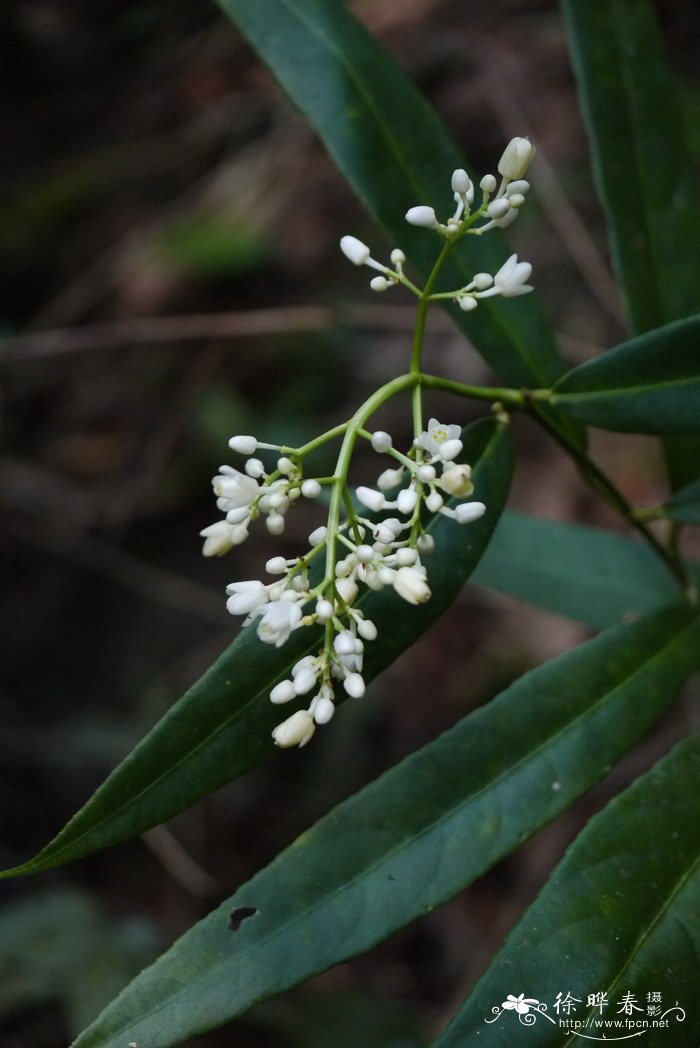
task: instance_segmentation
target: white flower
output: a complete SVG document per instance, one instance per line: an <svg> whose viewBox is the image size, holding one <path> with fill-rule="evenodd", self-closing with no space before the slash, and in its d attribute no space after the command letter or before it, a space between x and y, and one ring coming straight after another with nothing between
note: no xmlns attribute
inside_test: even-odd
<svg viewBox="0 0 700 1048"><path fill-rule="evenodd" d="M213 489L218 498L226 503L225 510L231 510L239 509L251 505L259 493L259 485L255 479L239 471L223 466L221 472L212 481ZM224 505L219 507L224 509Z"/></svg>
<svg viewBox="0 0 700 1048"><path fill-rule="evenodd" d="M532 286L525 284L531 273L532 267L528 262L518 262L517 255L513 253L494 276L494 289L504 297L514 297L533 290Z"/></svg>
<svg viewBox="0 0 700 1048"><path fill-rule="evenodd" d="M341 237L340 244L340 248L343 253L354 265L365 265L370 257L370 248L358 239L349 235Z"/></svg>
<svg viewBox="0 0 700 1048"><path fill-rule="evenodd" d="M311 739L315 730L314 720L308 711L300 710L276 727L272 733L272 737L276 745L285 748L296 746L302 747Z"/></svg>
<svg viewBox="0 0 700 1048"><path fill-rule="evenodd" d="M277 647L281 647L286 641L292 631L300 625L302 614L299 604L294 601L286 600L280 600L269 604L263 613L257 629L258 636L264 643L273 644Z"/></svg>
<svg viewBox="0 0 700 1048"><path fill-rule="evenodd" d="M268 591L264 584L257 580L251 580L233 583L226 587L226 591L229 596L227 603L227 610L232 614L247 615L268 603L269 598Z"/></svg>
<svg viewBox="0 0 700 1048"><path fill-rule="evenodd" d="M457 425L447 425L441 424L437 419L433 418L429 420L427 431L422 432L416 441L417 445L425 449L431 457L438 455L442 444L449 440L455 440L459 438L462 429Z"/></svg>
<svg viewBox="0 0 700 1048"><path fill-rule="evenodd" d="M410 208L406 213L405 217L407 222L412 225L427 228L436 228L438 224L435 212L433 208L421 205Z"/></svg>
<svg viewBox="0 0 700 1048"><path fill-rule="evenodd" d="M393 579L393 585L397 593L410 604L418 605L427 602L432 596L425 577L425 569L406 566L400 567Z"/></svg>
<svg viewBox="0 0 700 1048"><path fill-rule="evenodd" d="M205 540L202 552L204 556L221 556L230 550L234 544L231 535L232 529L226 521L220 521L203 529L200 534Z"/></svg>
<svg viewBox="0 0 700 1048"><path fill-rule="evenodd" d="M505 178L509 180L521 179L528 167L535 153L535 148L527 138L521 137L515 137L508 144L498 164L498 171Z"/></svg>

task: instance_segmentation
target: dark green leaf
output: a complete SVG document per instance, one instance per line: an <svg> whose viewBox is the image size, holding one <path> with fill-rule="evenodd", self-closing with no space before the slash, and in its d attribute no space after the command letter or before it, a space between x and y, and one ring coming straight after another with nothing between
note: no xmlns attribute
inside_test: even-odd
<svg viewBox="0 0 700 1048"><path fill-rule="evenodd" d="M678 94L669 71L653 3L648 0L562 0L570 36L572 57L589 136L595 177L608 220L615 267L625 293L632 332L641 333L696 312L700 290L700 227L692 160L686 147Z"/></svg>
<svg viewBox="0 0 700 1048"><path fill-rule="evenodd" d="M700 973L700 735L684 743L598 814L576 840L536 901L519 924L466 1004L434 1048L468 1048L487 1044L496 1048L568 1048L586 1038L619 1042L629 1037L653 1048L693 1048L700 1042L700 1009L697 1004ZM508 997L523 994L546 1005L546 1015L533 1007L529 1019L501 1006ZM637 999L630 1019L648 1022L648 1027L606 1028L603 1022L629 1019L620 1003L626 993ZM559 1022L568 1016L553 1009L557 994L578 999L568 1019L579 1020L578 1034ZM654 1029L647 1011L647 993L659 992L666 1023ZM587 1007L588 994L606 992L608 1004L601 1009Z"/></svg>
<svg viewBox="0 0 700 1048"><path fill-rule="evenodd" d="M276 682L290 675L292 665L306 653L318 651L321 630L308 628L296 631L280 650L260 642L254 630L247 628L129 755L51 843L31 861L0 876L20 875L62 864L136 834L162 822L254 767L272 752L271 730L280 720L280 710L269 702L269 692ZM486 547L507 498L512 468L512 451L508 429L486 418L463 430L464 456L474 467L475 494L488 504L484 517L464 529L439 513L428 526L440 552L427 567L433 596L428 603L404 613L405 603L391 589L367 594L359 605L377 623L381 635L368 647L363 676L370 681L421 635L454 598Z"/></svg>
<svg viewBox="0 0 700 1048"><path fill-rule="evenodd" d="M665 503L664 510L667 515L678 522L685 523L700 524L700 480L696 480L680 489Z"/></svg>
<svg viewBox="0 0 700 1048"><path fill-rule="evenodd" d="M232 897L189 932L147 971L76 1041L75 1048L120 1048L131 1040L152 1048L164 1048L229 1020L260 1001L362 951L458 892L589 788L642 735L700 660L700 618L686 607L660 610L635 624L620 626L524 676L504 693L330 812ZM243 908L254 910L233 934L229 929L230 914Z"/></svg>
<svg viewBox="0 0 700 1048"><path fill-rule="evenodd" d="M329 0L219 0L223 8L271 68L280 83L319 134L332 157L369 211L424 276L431 270L441 246L440 237L407 225L404 216L409 206L429 203L445 218L455 208L449 181L454 168L465 166L463 158L432 109L380 44L367 33L342 2ZM470 317L452 307L451 314L479 351L505 381L515 385L549 385L563 372L554 340L532 296L524 296L501 304L487 298ZM510 252L502 235L496 230L484 238L466 237L440 281L444 290L460 287L478 271L495 271Z"/></svg>
<svg viewBox="0 0 700 1048"><path fill-rule="evenodd" d="M562 411L589 424L616 431L661 434L700 433L700 315L695 315L633 339L571 371L556 383L549 402Z"/></svg>
<svg viewBox="0 0 700 1048"><path fill-rule="evenodd" d="M572 57L591 146L594 175L608 219L614 265L625 295L631 330L636 335L693 313L700 298L700 222L693 162L685 141L680 100L667 63L653 3L649 0L562 0L571 40ZM665 442L670 477L674 489L691 481L700 474L700 440L679 442L672 437Z"/></svg>
<svg viewBox="0 0 700 1048"><path fill-rule="evenodd" d="M472 582L502 591L523 600L584 623L595 629L602 629L672 600L677 588L672 576L648 546L618 534L586 526L536 518L507 510L502 517L486 552L472 575Z"/></svg>

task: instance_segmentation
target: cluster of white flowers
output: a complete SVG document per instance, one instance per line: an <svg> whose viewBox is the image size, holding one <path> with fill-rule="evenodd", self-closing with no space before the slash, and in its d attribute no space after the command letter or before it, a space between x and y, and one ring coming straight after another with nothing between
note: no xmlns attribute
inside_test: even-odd
<svg viewBox="0 0 700 1048"><path fill-rule="evenodd" d="M293 459L283 455L278 460L273 474L266 473L263 462L257 458L248 458L244 473L227 465L221 466L219 474L213 478L212 483L217 500L217 508L226 514L225 520L210 525L200 533L206 539L203 550L205 556L222 555L246 540L250 523L262 514L266 515L266 527L271 534L277 536L283 534L285 523L284 518L292 503L302 496L313 499L318 497L322 488L315 479L304 480L297 464ZM259 443L254 436L238 434L229 441L230 449L250 457L259 448L279 450L277 446Z"/></svg>
<svg viewBox="0 0 700 1048"><path fill-rule="evenodd" d="M394 448L391 436L383 431L368 433L352 420L297 450L260 442L251 435L237 435L228 442L231 450L248 458L243 471L224 465L212 482L223 519L203 530L205 556L220 555L246 540L251 522L264 515L268 532L277 537L284 531L286 514L301 497L317 499L325 483L333 488L327 524L310 533L308 552L292 559L274 555L265 566L273 582L254 580L235 582L227 587L229 613L244 616L244 627L254 622L261 641L280 648L297 628L322 625L324 641L316 655L306 655L293 666L290 677L276 684L269 695L272 703L281 705L310 695L308 707L295 712L275 728L272 739L281 747L306 745L318 725L329 722L335 711L336 688L340 685L348 696L359 699L364 693L363 660L365 643L377 638L377 626L359 608L361 590L378 591L390 586L407 604L422 605L432 596L422 559L432 553L436 542L426 527L426 515L439 513L463 526L478 519L485 511L484 503L468 500L473 493L470 466L457 461L463 450L459 425L443 425L433 417L405 455ZM524 202L530 184L522 178L535 152L526 137L511 140L499 161L500 185L492 174L480 179L481 204L474 210L475 189L466 171L459 169L452 173L451 185L456 205L454 214L442 225L431 207L421 205L410 208L405 217L412 225L433 229L449 241L511 224ZM405 254L397 247L390 253L391 268L372 259L369 248L353 236L343 236L339 246L350 262L379 271L370 284L378 292L400 283L424 300L453 298L467 311L475 308L479 299L496 295L515 297L533 289L526 283L532 267L512 254L496 274L477 273L469 284L453 292L422 293L404 273ZM393 465L378 476L375 487L357 487L356 499L374 515L372 520L354 510L347 485L349 454L358 435L368 439L377 453L391 456ZM351 440L339 457L336 476L304 478L304 455L341 432ZM319 582L310 581L310 564L324 552L325 569ZM276 451L276 465L269 473L256 451ZM411 375L420 402L419 373L413 361ZM347 505L348 519L340 521L340 503ZM448 499L465 500L449 506Z"/></svg>
<svg viewBox="0 0 700 1048"><path fill-rule="evenodd" d="M406 213L406 220L411 225L435 230L447 239L455 239L465 234L482 235L492 229L508 227L516 218L531 185L523 177L535 153L535 149L527 138L516 137L508 144L498 164L500 184L494 175L488 173L480 180L481 200L479 208L473 211L475 187L466 171L459 168L452 173L451 186L456 205L454 213L443 224L439 221L433 207L422 205L411 207ZM496 296L515 297L534 290L527 282L532 270L531 264L520 261L513 253L494 275L479 271L467 285L444 297L453 297L466 313L475 309L480 299ZM373 290L384 291L399 283L417 291L403 272L404 254L398 247L391 252L392 269L372 259L369 247L353 236L344 236L340 243L341 249L348 259L357 265L366 265L382 273L369 282ZM486 220L482 225L474 224L481 219Z"/></svg>
<svg viewBox="0 0 700 1048"><path fill-rule="evenodd" d="M334 686L340 683L348 696L359 699L366 689L362 675L364 643L376 639L377 628L356 605L362 588L377 591L389 586L410 605L425 603L431 595L422 558L434 550L434 540L424 527L421 511L439 512L463 524L478 519L486 509L482 502L462 502L454 508L445 505L443 496L467 497L473 490L470 467L455 461L462 450L459 425L442 425L432 418L427 430L416 439L409 458L394 451L390 435L380 430L370 437L375 451L394 455L398 468L384 470L377 480L377 489L358 487L357 499L372 512L392 511L397 514L372 520L358 514L338 526L335 538L347 553L334 564L332 575L313 587L309 580L308 567L330 541L325 525L310 534L308 553L296 558L272 557L266 564L267 573L278 577L269 584L259 580L236 581L227 587L229 613L244 616L244 626L257 620L257 634L262 641L280 648L296 628L317 624L324 626L325 640L318 654L305 656L292 668L291 677L278 683L269 694L273 704L283 704L311 694L309 708L298 711L276 728L272 735L278 746L304 745L313 735L316 725L327 723L334 714ZM303 479L301 463L292 456L278 458L276 470L268 474L259 459L249 458L244 472L223 465L213 481L218 506L227 518L202 530L205 555L219 555L245 540L251 520L265 513L270 533L279 535L287 511L301 495L316 497L322 488L317 479ZM229 442L233 450L250 455L263 445L250 436L236 436ZM384 493L401 485L393 502Z"/></svg>

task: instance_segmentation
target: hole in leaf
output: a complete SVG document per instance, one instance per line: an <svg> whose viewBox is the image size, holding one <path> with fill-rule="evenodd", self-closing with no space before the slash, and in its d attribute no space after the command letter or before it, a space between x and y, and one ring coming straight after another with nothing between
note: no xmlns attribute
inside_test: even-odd
<svg viewBox="0 0 700 1048"><path fill-rule="evenodd" d="M257 908L246 906L235 908L231 913L229 921L229 929L234 932L238 930L243 920L258 913Z"/></svg>

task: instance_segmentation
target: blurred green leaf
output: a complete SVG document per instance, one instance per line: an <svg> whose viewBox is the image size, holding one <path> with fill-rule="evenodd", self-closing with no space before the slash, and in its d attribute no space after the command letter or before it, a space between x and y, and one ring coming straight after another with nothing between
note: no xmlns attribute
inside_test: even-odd
<svg viewBox="0 0 700 1048"><path fill-rule="evenodd" d="M417 204L432 204L440 215L451 214L455 206L449 182L453 169L464 166L464 159L427 102L383 48L338 0L267 0L219 0L222 7L264 59L287 92L318 133L334 160L370 213L424 276L431 270L441 247L441 238L406 224L406 209ZM549 385L563 370L553 337L531 295L499 303L489 298L470 316L451 306L451 316L503 380L515 385ZM486 238L466 237L440 279L446 290L464 285L476 271L495 271L510 253L504 237L496 230Z"/></svg>
<svg viewBox="0 0 700 1048"><path fill-rule="evenodd" d="M667 63L655 9L651 0L562 0L570 37L572 58L590 141L594 173L609 225L613 262L624 292L631 331L636 335L695 312L700 295L700 221L693 163L685 139L681 103ZM674 489L691 481L700 474L700 440L679 442L672 437L665 442L670 477Z"/></svg>
<svg viewBox="0 0 700 1048"><path fill-rule="evenodd" d="M154 929L146 921L118 921L106 917L87 894L57 889L28 895L4 906L0 912L0 1016L7 1018L30 1007L52 1001L62 1001L68 1015L72 1032L76 1033L95 1017L100 1011L144 965L150 963L158 952Z"/></svg>
<svg viewBox="0 0 700 1048"><path fill-rule="evenodd" d="M245 629L206 673L136 747L60 833L35 859L0 875L11 876L39 871L74 859L141 832L160 823L257 765L274 750L270 732L280 719L280 710L268 701L272 685L291 674L291 667L306 653L318 651L321 635L319 627L296 630L280 650L260 642L254 629ZM509 431L489 417L463 430L464 456L472 464L476 498L482 493L487 502L486 515L464 529L438 513L428 527L441 553L429 566L432 600L405 613L406 603L390 588L377 593L367 592L358 604L379 627L379 638L367 646L363 676L369 681L415 641L450 604L473 569L488 542L507 498L512 470L512 452Z"/></svg>
<svg viewBox="0 0 700 1048"><path fill-rule="evenodd" d="M562 411L595 426L616 431L661 434L700 433L700 314L639 336L572 370L555 384L549 402Z"/></svg>
<svg viewBox="0 0 700 1048"><path fill-rule="evenodd" d="M682 523L700 524L700 480L695 481L676 491L674 495L665 503L664 508L665 514L675 520Z"/></svg>
<svg viewBox="0 0 700 1048"><path fill-rule="evenodd" d="M192 929L126 990L76 1042L74 1048L120 1048L129 1039L156 1048L173 1045L196 1033L224 1023L260 1001L361 952L458 892L588 789L643 734L700 661L700 617L686 606L660 610L633 625L620 626L526 675L498 697L330 812L220 907ZM230 915L248 911L235 932L229 930Z"/></svg>
<svg viewBox="0 0 700 1048"><path fill-rule="evenodd" d="M615 533L586 526L536 518L512 511L505 511L486 551L471 578L472 582L496 589L546 609L584 623L595 629L602 629L672 600L678 589L672 576L648 546Z"/></svg>
<svg viewBox="0 0 700 1048"><path fill-rule="evenodd" d="M225 277L245 273L258 268L268 259L269 251L264 241L253 227L233 223L220 216L212 219L196 218L163 231L153 245L158 255L167 262L198 276L209 277Z"/></svg>
<svg viewBox="0 0 700 1048"><path fill-rule="evenodd" d="M631 1037L652 1048L691 1048L700 1042L700 1009L697 1004L700 967L700 735L685 742L594 817L570 849L445 1034L435 1042L434 1048L469 1048L486 1043L494 1048L564 1048L584 1038L618 1042ZM595 1025L596 1020L626 1019L620 1007L622 995L631 992L644 1010L648 991L661 993L661 1013L678 1005L686 1015L671 1010L667 1017L668 1027L609 1030ZM545 1004L551 1020L534 1012L524 1024L512 1009L494 1016L508 996L523 994ZM552 1006L558 993L579 999L570 1018L591 1022L575 1036L571 1028L561 1027ZM601 1011L587 1007L587 995L605 990L609 1006ZM637 1010L633 1019L649 1018Z"/></svg>

